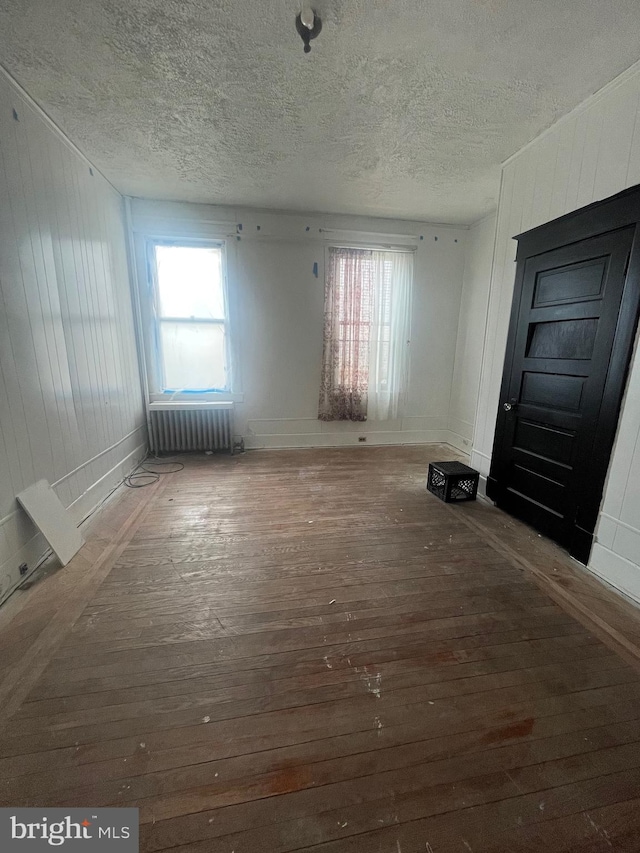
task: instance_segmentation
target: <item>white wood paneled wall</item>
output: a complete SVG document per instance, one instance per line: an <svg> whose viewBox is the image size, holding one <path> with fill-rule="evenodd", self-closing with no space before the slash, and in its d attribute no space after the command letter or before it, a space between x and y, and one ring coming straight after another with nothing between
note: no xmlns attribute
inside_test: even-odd
<svg viewBox="0 0 640 853"><path fill-rule="evenodd" d="M484 333L491 276L494 239L496 227L496 214L492 213L470 227L465 244L465 257L463 282L456 342L456 351L449 410L450 443L467 453L471 450L482 357Z"/></svg>
<svg viewBox="0 0 640 853"><path fill-rule="evenodd" d="M48 480L77 523L108 493L144 450L146 439L129 288L122 198L95 168L91 167L6 76L0 78L0 601L19 581L18 565L26 561L32 569L47 547L16 502L15 495L40 478Z"/></svg>
<svg viewBox="0 0 640 853"><path fill-rule="evenodd" d="M513 236L571 211L640 183L640 66L639 62L551 128L507 162L503 168L496 234L492 277L472 463L485 477L489 470L514 280L516 243ZM625 592L640 600L640 354L636 351L621 416L590 567Z"/></svg>

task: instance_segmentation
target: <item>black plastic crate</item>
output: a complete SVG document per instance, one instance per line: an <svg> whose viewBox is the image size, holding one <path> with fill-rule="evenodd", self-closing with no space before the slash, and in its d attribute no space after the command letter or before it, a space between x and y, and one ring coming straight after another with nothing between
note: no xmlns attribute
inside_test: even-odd
<svg viewBox="0 0 640 853"><path fill-rule="evenodd" d="M479 473L468 466L458 462L437 462L429 464L427 484L427 489L439 498L445 502L453 502L475 500L476 498L479 479Z"/></svg>

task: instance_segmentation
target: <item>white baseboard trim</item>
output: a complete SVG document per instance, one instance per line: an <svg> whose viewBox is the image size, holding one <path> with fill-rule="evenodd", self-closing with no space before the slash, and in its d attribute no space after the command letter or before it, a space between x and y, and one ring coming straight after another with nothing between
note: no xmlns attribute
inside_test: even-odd
<svg viewBox="0 0 640 853"><path fill-rule="evenodd" d="M135 434L142 430L146 430L146 424L141 424L109 447L103 450L94 456L88 459L56 481L50 484L55 492L57 491L58 496L64 504L65 500L60 487L76 476L81 472L101 459L107 454L112 453L125 442L132 438ZM0 517L0 527L8 523L17 516L25 515L17 504L14 509L1 519ZM115 468L121 463L117 462ZM70 504L67 509L74 505Z"/></svg>
<svg viewBox="0 0 640 853"><path fill-rule="evenodd" d="M600 512L596 533L597 543L635 565L640 564L640 529L628 523L616 518L605 512Z"/></svg>
<svg viewBox="0 0 640 853"><path fill-rule="evenodd" d="M480 471L480 473L485 480L490 470L491 462L491 457L474 448L470 452L471 466Z"/></svg>
<svg viewBox="0 0 640 853"><path fill-rule="evenodd" d="M36 532L30 539L23 544L21 548L6 559L0 566L0 604L22 583L38 568L49 551L47 542L40 532ZM28 564L29 570L25 575L21 576L18 567L24 563Z"/></svg>
<svg viewBox="0 0 640 853"><path fill-rule="evenodd" d="M487 477L481 474L480 474L479 478L478 489L478 495L491 502L487 495L486 486L487 488ZM473 467L473 464L470 466Z"/></svg>
<svg viewBox="0 0 640 853"><path fill-rule="evenodd" d="M51 484L53 490L82 470L118 447L138 432L146 428L146 424L141 424L120 439L91 458L87 460L73 470L69 472L57 481Z"/></svg>
<svg viewBox="0 0 640 853"><path fill-rule="evenodd" d="M6 549L0 556L0 605L19 586L27 580L49 555L50 550L45 539L24 513L18 512L15 517L19 521L22 541L17 548ZM93 484L68 507L74 522L80 527L106 498L136 466L139 460L147 451L146 437L145 442L138 445ZM25 562L29 568L26 574L20 577L18 566Z"/></svg>
<svg viewBox="0 0 640 853"><path fill-rule="evenodd" d="M423 430L417 431L383 432L375 431L367 432L365 424L365 428L357 432L332 433L326 432L288 434L244 435L245 448L249 449L334 447L353 446L407 445L420 444L449 444L457 448L450 439L452 433L446 429ZM359 436L366 436L366 442L359 442Z"/></svg>
<svg viewBox="0 0 640 853"><path fill-rule="evenodd" d="M104 500L106 496L122 482L124 478L136 467L147 452L147 445L146 441L138 445L120 461L93 484L68 507L69 511L77 526L81 527L84 522Z"/></svg>
<svg viewBox="0 0 640 853"><path fill-rule="evenodd" d="M453 430L448 430L449 436L447 443L464 453L469 455L471 451L471 440Z"/></svg>
<svg viewBox="0 0 640 853"><path fill-rule="evenodd" d="M468 450L470 451L473 441L472 443L474 428L474 424L451 415L448 420L448 427L450 430L468 441Z"/></svg>
<svg viewBox="0 0 640 853"><path fill-rule="evenodd" d="M596 542L593 546L587 568L605 582L636 603L640 605L640 567L636 564Z"/></svg>

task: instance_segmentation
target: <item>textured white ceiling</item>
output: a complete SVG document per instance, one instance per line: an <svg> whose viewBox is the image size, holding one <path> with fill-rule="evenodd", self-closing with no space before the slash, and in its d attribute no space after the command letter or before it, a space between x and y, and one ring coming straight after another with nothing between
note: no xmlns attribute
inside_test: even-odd
<svg viewBox="0 0 640 853"><path fill-rule="evenodd" d="M640 52L640 0L316 0L325 27L307 56L293 24L300 0L0 0L0 56L2 63L121 191L132 195L225 204L363 214L463 223L474 221L495 204L499 163L559 117L638 59Z"/></svg>

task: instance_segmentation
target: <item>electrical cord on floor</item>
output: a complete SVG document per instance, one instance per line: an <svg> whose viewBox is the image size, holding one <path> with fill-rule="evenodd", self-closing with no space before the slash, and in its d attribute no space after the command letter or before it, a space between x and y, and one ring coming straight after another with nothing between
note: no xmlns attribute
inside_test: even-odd
<svg viewBox="0 0 640 853"><path fill-rule="evenodd" d="M124 478L123 483L127 488L142 488L151 485L159 480L162 474L176 473L184 469L184 464L175 460L175 457L161 458L156 456L148 455L142 461L134 470L131 474ZM154 470L154 466L160 467L169 466L173 466L172 470Z"/></svg>

